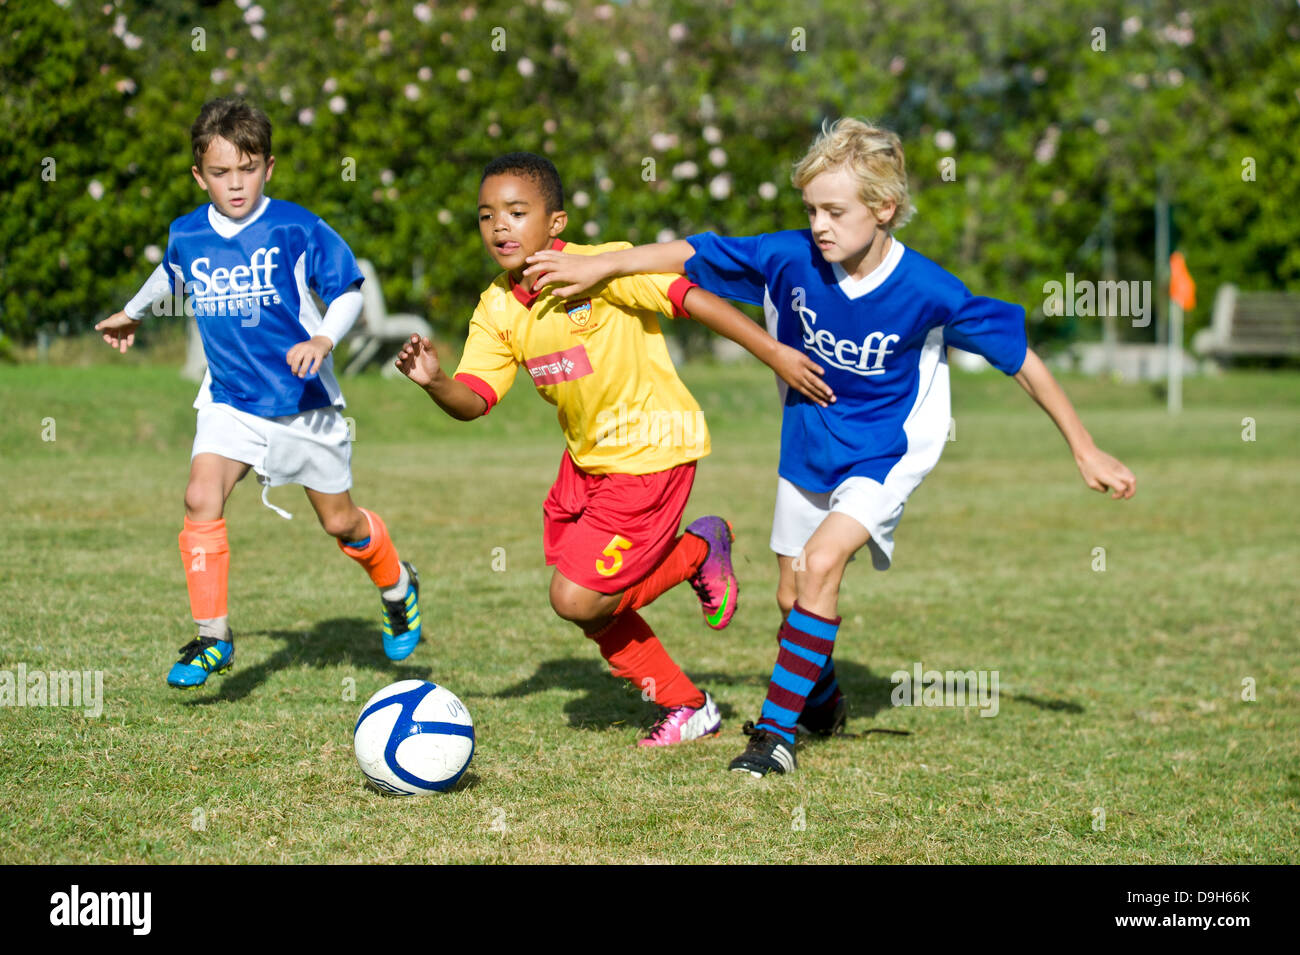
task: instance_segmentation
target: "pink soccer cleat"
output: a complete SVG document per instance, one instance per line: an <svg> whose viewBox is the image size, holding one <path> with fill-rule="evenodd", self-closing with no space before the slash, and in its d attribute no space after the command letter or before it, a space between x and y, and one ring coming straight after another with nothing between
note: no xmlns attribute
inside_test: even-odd
<svg viewBox="0 0 1300 955"><path fill-rule="evenodd" d="M708 555L698 570L689 580L700 601L706 623L713 629L722 629L728 625L737 610L739 585L731 562L731 547L734 536L730 523L718 516L707 516L694 520L685 531L700 538L708 544Z"/></svg>
<svg viewBox="0 0 1300 955"><path fill-rule="evenodd" d="M720 713L710 695L706 691L704 706L697 708L684 706L665 708L663 713L646 737L638 741L639 746L666 746L718 735L722 724Z"/></svg>

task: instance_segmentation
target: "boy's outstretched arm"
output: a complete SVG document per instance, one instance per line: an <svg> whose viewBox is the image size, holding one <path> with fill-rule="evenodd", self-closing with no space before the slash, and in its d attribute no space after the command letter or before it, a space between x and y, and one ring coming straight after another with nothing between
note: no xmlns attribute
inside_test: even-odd
<svg viewBox="0 0 1300 955"><path fill-rule="evenodd" d="M487 402L466 385L446 375L440 365L434 347L428 338L412 335L410 340L404 345L395 362L396 367L411 380L422 387L429 396L451 417L468 421L486 414L488 409Z"/></svg>
<svg viewBox="0 0 1300 955"><path fill-rule="evenodd" d="M791 387L823 407L836 400L833 393L821 376L825 371L801 351L782 344L725 300L699 287L692 287L686 293L683 304L690 317L716 333L739 344L770 367Z"/></svg>
<svg viewBox="0 0 1300 955"><path fill-rule="evenodd" d="M1130 499L1136 492L1137 480L1133 473L1119 460L1099 449L1083 425L1063 389L1038 356L1030 349L1020 370L1014 377L1029 396L1035 400L1052 419L1066 439L1082 477L1090 488L1099 491L1111 491L1112 499Z"/></svg>
<svg viewBox="0 0 1300 955"><path fill-rule="evenodd" d="M530 265L522 272L526 283L531 276L534 291L549 286L557 286L552 293L562 298L572 298L611 278L642 273L684 273L685 262L694 255L695 249L685 239L670 242L645 245L593 255L580 255L551 250L540 251L526 258Z"/></svg>

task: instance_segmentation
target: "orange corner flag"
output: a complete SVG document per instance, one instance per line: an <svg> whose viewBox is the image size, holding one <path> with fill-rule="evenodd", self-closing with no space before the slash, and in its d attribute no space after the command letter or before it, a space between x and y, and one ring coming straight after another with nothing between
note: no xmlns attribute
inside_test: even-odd
<svg viewBox="0 0 1300 955"><path fill-rule="evenodd" d="M1181 252L1174 252L1170 257L1170 279L1169 292L1170 298L1186 311L1191 310L1195 305L1195 284L1188 270L1184 256Z"/></svg>

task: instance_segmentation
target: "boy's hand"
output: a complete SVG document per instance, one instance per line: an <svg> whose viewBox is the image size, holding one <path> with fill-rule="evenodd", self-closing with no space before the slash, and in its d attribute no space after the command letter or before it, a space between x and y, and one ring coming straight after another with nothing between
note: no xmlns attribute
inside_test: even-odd
<svg viewBox="0 0 1300 955"><path fill-rule="evenodd" d="M559 298L567 299L588 291L611 277L605 265L595 256L572 254L554 250L542 250L526 258L526 262L531 263L522 274L527 286L529 277L533 277L531 291L537 291L548 286L560 285L552 291Z"/></svg>
<svg viewBox="0 0 1300 955"><path fill-rule="evenodd" d="M822 377L824 370L800 350L778 343L770 364L774 371L791 387L824 408L835 401L834 393Z"/></svg>
<svg viewBox="0 0 1300 955"><path fill-rule="evenodd" d="M286 359L292 373L301 379L315 374L323 361L335 345L328 337L319 335L293 346L286 355Z"/></svg>
<svg viewBox="0 0 1300 955"><path fill-rule="evenodd" d="M1094 446L1076 457L1076 463L1083 478L1091 489L1103 492L1110 490L1112 499L1131 499L1136 492L1136 477L1122 462Z"/></svg>
<svg viewBox="0 0 1300 955"><path fill-rule="evenodd" d="M396 367L407 377L415 383L426 389L436 380L441 377L442 373L435 349L429 339L418 335L412 335L409 341L404 345L395 362Z"/></svg>
<svg viewBox="0 0 1300 955"><path fill-rule="evenodd" d="M123 354L134 344L134 334L141 323L128 317L124 311L119 311L108 318L96 324L94 329L103 333L103 340L109 345L116 348Z"/></svg>

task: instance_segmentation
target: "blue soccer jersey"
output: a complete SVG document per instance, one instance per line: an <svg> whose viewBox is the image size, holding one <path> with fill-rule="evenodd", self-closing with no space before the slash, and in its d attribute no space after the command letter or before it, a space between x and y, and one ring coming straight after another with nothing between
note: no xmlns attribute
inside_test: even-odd
<svg viewBox="0 0 1300 955"><path fill-rule="evenodd" d="M746 237L722 237L708 232L688 239L695 251L684 267L689 278L716 295L764 306L769 332L782 343L800 349L825 369L825 379L838 400L824 409L792 389L782 388L784 406L779 474L809 492L830 492L851 476L878 482L901 504L937 462L947 438L950 413L946 344L979 354L1009 376L1019 371L1027 352L1023 307L971 294L959 280L938 265L893 239L884 260L870 275L855 281L839 263L826 263L807 229Z"/></svg>
<svg viewBox="0 0 1300 955"><path fill-rule="evenodd" d="M217 401L262 417L275 417L345 403L333 371L332 352L314 375L300 379L290 371L285 355L294 345L309 340L321 326L322 316L308 291L315 291L327 305L363 277L349 246L321 219L293 202L263 198L256 210L243 220L229 220L207 204L172 222L164 263L184 288L202 336L208 371L194 407Z"/></svg>

